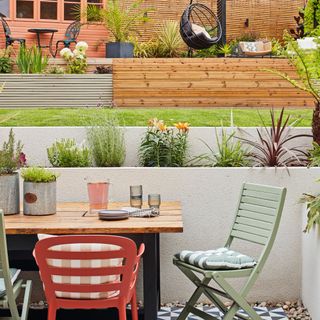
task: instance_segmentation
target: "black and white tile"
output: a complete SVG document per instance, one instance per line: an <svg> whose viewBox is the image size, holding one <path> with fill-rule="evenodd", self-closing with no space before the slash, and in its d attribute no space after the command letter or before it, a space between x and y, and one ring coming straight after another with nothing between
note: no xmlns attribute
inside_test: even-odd
<svg viewBox="0 0 320 320"><path fill-rule="evenodd" d="M286 314L282 308L268 309L266 308L258 307L254 308L263 320L288 320ZM176 320L183 308L174 307L170 308L164 306L158 314L158 320ZM215 317L220 320L223 320L223 315L217 308L213 307L201 307L200 309ZM202 318L193 315L189 315L188 320L199 320ZM244 313L241 310L240 313Z"/></svg>

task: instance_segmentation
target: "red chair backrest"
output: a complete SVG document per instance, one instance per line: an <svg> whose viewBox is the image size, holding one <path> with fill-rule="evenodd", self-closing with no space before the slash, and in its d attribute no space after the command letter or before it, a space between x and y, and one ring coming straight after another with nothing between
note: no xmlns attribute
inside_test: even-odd
<svg viewBox="0 0 320 320"><path fill-rule="evenodd" d="M140 247L138 256L135 242L130 239L118 236L98 235L85 235L83 236L64 236L52 237L41 240L36 244L34 253L40 272L41 278L44 284L45 293L48 300L57 299L57 292L86 294L93 293L98 293L117 292L117 298L126 298L131 294L136 281L137 273L140 257L144 250L144 245ZM52 280L57 276L64 277L94 277L115 276L118 281L95 284L87 283L83 284L79 283L58 283ZM108 260L111 259L122 259L122 263L115 266L83 267L71 267L72 263L68 263L64 266L52 266L52 260L61 261L77 261L80 266L82 261L97 260ZM117 246L117 250L101 251L85 251L82 249L78 251L62 250L67 245L77 245L79 244L91 244L112 245Z"/></svg>

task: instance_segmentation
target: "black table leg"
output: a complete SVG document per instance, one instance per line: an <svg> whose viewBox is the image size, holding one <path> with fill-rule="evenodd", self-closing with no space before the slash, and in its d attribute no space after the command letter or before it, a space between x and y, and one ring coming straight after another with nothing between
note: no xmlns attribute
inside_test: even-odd
<svg viewBox="0 0 320 320"><path fill-rule="evenodd" d="M145 252L143 256L143 280L144 302L144 320L156 320L159 308L160 294L159 286L160 281L159 266L159 234L143 234L143 241L146 247Z"/></svg>

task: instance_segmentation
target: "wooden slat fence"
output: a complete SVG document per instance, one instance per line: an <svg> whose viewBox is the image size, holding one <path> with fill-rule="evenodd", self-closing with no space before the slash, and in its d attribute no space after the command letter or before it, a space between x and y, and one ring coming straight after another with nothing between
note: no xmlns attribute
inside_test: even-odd
<svg viewBox="0 0 320 320"><path fill-rule="evenodd" d="M196 58L192 59L183 58L179 59L113 59L113 95L115 104L120 107L283 107L309 107L313 106L313 100L308 94L296 89L286 81L271 73L264 71L264 69L275 69L285 72L292 77L296 77L294 69L286 59L274 59L266 58L262 59L218 58L204 59Z"/></svg>
<svg viewBox="0 0 320 320"><path fill-rule="evenodd" d="M27 74L0 74L0 83L5 83L4 89L0 96L0 108L43 107L95 107L101 104L107 106L112 102L112 75L108 74L104 75L88 74L77 75L65 74L61 75Z"/></svg>

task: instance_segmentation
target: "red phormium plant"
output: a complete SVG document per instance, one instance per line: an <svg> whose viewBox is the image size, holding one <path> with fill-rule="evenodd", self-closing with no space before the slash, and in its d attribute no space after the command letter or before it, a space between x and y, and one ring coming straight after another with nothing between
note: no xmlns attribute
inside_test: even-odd
<svg viewBox="0 0 320 320"><path fill-rule="evenodd" d="M312 137L311 135L305 134L291 134L292 126L289 124L290 116L284 117L284 109L282 109L278 119L277 120L273 109L270 111L271 121L271 127L267 127L263 121L263 127L257 130L258 136L258 140L254 141L244 138L238 138L253 148L249 154L256 166L267 167L278 167L301 166L307 165L308 161L308 153L305 147L294 144L296 140L303 137Z"/></svg>

